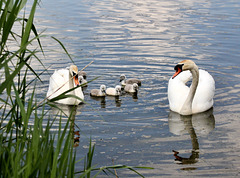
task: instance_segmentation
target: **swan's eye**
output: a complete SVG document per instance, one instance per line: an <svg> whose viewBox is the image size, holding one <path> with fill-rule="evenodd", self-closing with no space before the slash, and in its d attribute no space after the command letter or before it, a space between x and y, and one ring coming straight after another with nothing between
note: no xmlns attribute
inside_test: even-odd
<svg viewBox="0 0 240 178"><path fill-rule="evenodd" d="M176 71L172 78L173 79L180 73L183 71L182 68L184 64L179 64L174 67L174 68Z"/></svg>
<svg viewBox="0 0 240 178"><path fill-rule="evenodd" d="M78 74L74 72L72 72L74 77L77 77L78 79Z"/></svg>
<svg viewBox="0 0 240 178"><path fill-rule="evenodd" d="M174 70L178 71L180 69L182 72L182 68L184 64L177 64L174 68Z"/></svg>

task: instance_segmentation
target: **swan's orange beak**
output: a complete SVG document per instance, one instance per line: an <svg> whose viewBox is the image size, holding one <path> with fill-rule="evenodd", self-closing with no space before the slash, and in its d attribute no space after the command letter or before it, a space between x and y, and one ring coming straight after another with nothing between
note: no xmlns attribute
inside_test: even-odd
<svg viewBox="0 0 240 178"><path fill-rule="evenodd" d="M176 70L176 71L172 78L173 79L180 73L182 72L182 66L184 65L176 65L174 69Z"/></svg>
<svg viewBox="0 0 240 178"><path fill-rule="evenodd" d="M74 78L75 85L78 86L80 85L78 78L78 75L75 75Z"/></svg>

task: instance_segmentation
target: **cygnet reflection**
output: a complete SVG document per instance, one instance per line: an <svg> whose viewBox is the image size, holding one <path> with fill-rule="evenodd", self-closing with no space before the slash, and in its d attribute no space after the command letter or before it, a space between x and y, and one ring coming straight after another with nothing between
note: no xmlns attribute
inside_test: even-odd
<svg viewBox="0 0 240 178"><path fill-rule="evenodd" d="M91 96L91 100L92 99L96 101L99 101L101 108L106 108L106 101L105 97L97 97Z"/></svg>

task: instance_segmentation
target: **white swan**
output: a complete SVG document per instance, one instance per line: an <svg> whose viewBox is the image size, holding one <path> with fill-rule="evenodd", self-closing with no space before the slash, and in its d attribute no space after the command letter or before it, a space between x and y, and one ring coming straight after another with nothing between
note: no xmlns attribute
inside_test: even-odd
<svg viewBox="0 0 240 178"><path fill-rule="evenodd" d="M121 92L121 87L122 86L118 85L114 88L107 88L106 93L107 95L112 96L120 96Z"/></svg>
<svg viewBox="0 0 240 178"><path fill-rule="evenodd" d="M121 74L120 77L120 81L122 86L125 86L127 84L132 84L137 83L139 87L140 85L141 87L141 80L134 78L127 79L125 75L126 74Z"/></svg>
<svg viewBox="0 0 240 178"><path fill-rule="evenodd" d="M175 66L176 73L170 79L168 85L168 95L169 105L171 110L178 113L182 115L189 115L206 111L213 106L213 100L215 89L215 82L212 76L206 71L202 70L198 70L197 65L193 61L189 60L184 60ZM190 87L186 86L186 82L190 80L192 77L192 83Z"/></svg>
<svg viewBox="0 0 240 178"><path fill-rule="evenodd" d="M49 88L47 94L47 98L50 99L51 99L63 93L64 92L77 86L79 86L78 74L78 70L77 66L73 65L71 65L69 69L64 69L56 70L50 78L49 84ZM81 86L72 91L67 93L67 95L74 95L82 99L80 100L76 98L70 97L55 101L58 102L56 103L71 105L77 105L82 102L82 100L84 100L84 97Z"/></svg>
<svg viewBox="0 0 240 178"><path fill-rule="evenodd" d="M92 89L90 92L90 96L99 97L105 97L106 95L106 86L105 85L101 85L100 88L101 89Z"/></svg>
<svg viewBox="0 0 240 178"><path fill-rule="evenodd" d="M136 83L132 83L134 84L126 84L126 86L124 88L125 91L131 93L137 93L138 91L138 84Z"/></svg>

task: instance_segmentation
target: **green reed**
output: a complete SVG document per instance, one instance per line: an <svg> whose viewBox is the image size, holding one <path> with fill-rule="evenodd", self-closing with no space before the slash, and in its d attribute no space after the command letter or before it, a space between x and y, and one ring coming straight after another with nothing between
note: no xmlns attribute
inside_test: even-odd
<svg viewBox="0 0 240 178"><path fill-rule="evenodd" d="M109 172L115 175L117 174L112 170L119 169L128 169L135 172L141 176L135 169L140 168L149 169L145 167L131 167L123 165L106 166L98 168L92 165L95 145L92 144L90 139L89 148L82 171L76 170L75 165L80 162L76 158L76 153L73 147L73 131L70 126L75 122L71 118L72 111L66 123L62 124L62 116L60 115L57 134L51 131L53 125L56 121L58 116L50 117L47 107L49 106L58 108L57 106L44 100L41 104L37 103L37 99L35 95L36 82L41 82L41 74L37 74L31 66L31 60L37 60L42 67L46 69L44 65L38 57L38 52L44 54L40 39L44 36L38 33L34 24L34 15L38 4L38 0L33 0L31 10L27 16L24 12L20 15L26 5L27 0L2 0L0 3L0 72L1 70L0 99L0 158L0 177L73 177L77 176L82 177L90 177L94 170L95 172L94 178L101 172ZM67 92L53 99L52 101L67 97L73 97ZM60 41L53 37L62 47L71 60L71 58L64 46ZM28 81L27 77L30 73L35 76L34 80ZM19 24L18 33L14 32L14 24ZM38 44L34 48L33 44ZM46 126L42 122L47 122Z"/></svg>

